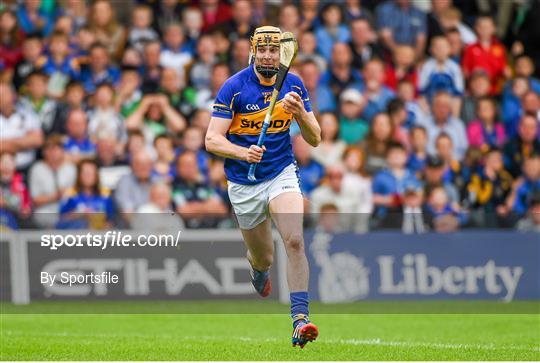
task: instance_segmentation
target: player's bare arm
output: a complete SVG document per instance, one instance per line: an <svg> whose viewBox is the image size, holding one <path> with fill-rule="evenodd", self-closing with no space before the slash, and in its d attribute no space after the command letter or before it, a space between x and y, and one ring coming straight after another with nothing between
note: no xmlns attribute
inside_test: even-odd
<svg viewBox="0 0 540 363"><path fill-rule="evenodd" d="M206 134L205 141L206 151L225 158L231 158L246 161L250 163L259 163L262 159L263 154L266 149L264 146L262 148L255 145L252 145L248 148L237 145L231 142L226 138L226 134L231 124L232 120L222 118L212 117Z"/></svg>
<svg viewBox="0 0 540 363"><path fill-rule="evenodd" d="M286 111L291 112L298 123L303 137L310 145L314 147L318 146L321 140L321 129L313 113L314 112L306 112L302 99L296 92L290 92L284 99L283 106Z"/></svg>

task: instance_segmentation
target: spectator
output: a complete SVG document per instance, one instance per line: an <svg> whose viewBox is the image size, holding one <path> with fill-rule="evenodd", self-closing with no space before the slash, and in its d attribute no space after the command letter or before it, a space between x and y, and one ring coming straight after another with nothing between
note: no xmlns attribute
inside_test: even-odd
<svg viewBox="0 0 540 363"><path fill-rule="evenodd" d="M86 3L75 0L69 0L64 3L64 7L63 12L64 16L68 17L72 20L75 31L77 31L86 24L87 20L88 12L88 8Z"/></svg>
<svg viewBox="0 0 540 363"><path fill-rule="evenodd" d="M446 170L445 162L440 157L429 155L426 160L426 166L424 170L423 178L425 189L425 195L429 195L432 189L439 186L443 187L448 198L451 204L456 206L459 205L460 199L460 194L456 186L451 183L451 181L445 181L444 177Z"/></svg>
<svg viewBox="0 0 540 363"><path fill-rule="evenodd" d="M401 144L408 150L410 149L410 144L409 135L406 123L409 115L406 109L405 102L398 98L391 100L388 104L386 111L390 118L392 125L394 131L393 140Z"/></svg>
<svg viewBox="0 0 540 363"><path fill-rule="evenodd" d="M365 5L364 7L361 0L347 0L345 3L346 6L345 11L345 18L348 23L350 23L357 19L367 19L370 25L374 24L374 20L373 15L370 10L367 9Z"/></svg>
<svg viewBox="0 0 540 363"><path fill-rule="evenodd" d="M395 143L389 146L386 156L386 161L388 168L380 171L374 176L372 190L373 188L373 200L376 210L376 216L380 218L385 216L388 211L388 208L397 207L402 204L402 198L406 184L416 182L415 174L406 168L407 156L407 152L401 144Z"/></svg>
<svg viewBox="0 0 540 363"><path fill-rule="evenodd" d="M158 40L158 34L151 26L153 22L153 13L151 8L147 5L136 5L132 12L132 24L128 36L128 44L140 53L142 53L144 48L144 44L148 42Z"/></svg>
<svg viewBox="0 0 540 363"><path fill-rule="evenodd" d="M405 79L399 82L397 86L397 97L405 102L405 107L408 115L405 123L406 127L410 127L419 123L428 117L429 110L424 101L421 105L416 98L416 89L414 85L411 81ZM425 107L426 109L422 108Z"/></svg>
<svg viewBox="0 0 540 363"><path fill-rule="evenodd" d="M110 61L109 55L105 46L99 43L96 43L91 46L89 53L89 65L81 71L81 80L87 93L93 93L100 84L105 83L109 83L115 86L117 85L120 79L120 73L119 69L112 65ZM98 4L102 2L104 1L99 1Z"/></svg>
<svg viewBox="0 0 540 363"><path fill-rule="evenodd" d="M496 147L500 148L504 145L505 137L504 129L501 123L496 121L497 113L495 101L489 97L484 97L479 100L477 104L477 119L469 124L467 128L468 141L470 147L475 147L485 151L492 147Z"/></svg>
<svg viewBox="0 0 540 363"><path fill-rule="evenodd" d="M195 153L197 158L197 162L199 170L207 181L209 174L209 160L210 156L208 152L204 149L204 135L206 130L193 126L186 129L183 136L183 145L177 150L177 154L182 153L187 150Z"/></svg>
<svg viewBox="0 0 540 363"><path fill-rule="evenodd" d="M56 102L47 96L47 84L48 78L46 74L39 71L35 71L28 76L25 84L28 91L28 96L20 98L19 104L20 108L26 113L32 115L32 117L38 120L43 131L47 134L52 131L54 121L56 113Z"/></svg>
<svg viewBox="0 0 540 363"><path fill-rule="evenodd" d="M530 85L526 77L517 77L512 80L510 92L503 94L502 105L502 117L504 122L506 134L510 137L515 137L517 129L517 125L524 111L523 106L524 106L522 101L530 90Z"/></svg>
<svg viewBox="0 0 540 363"><path fill-rule="evenodd" d="M432 116L419 124L426 128L428 135L428 146L427 151L431 154L435 152L435 142L439 134L444 133L448 134L454 146L453 155L458 160L462 160L467 149L468 145L466 130L463 123L460 119L456 118L451 115L451 97L448 93L440 92L433 97Z"/></svg>
<svg viewBox="0 0 540 363"><path fill-rule="evenodd" d="M17 8L17 18L21 28L25 34L39 32L41 35L46 36L52 31L53 23L53 18L46 12L40 9L41 1L29 0L24 0L23 4L19 5Z"/></svg>
<svg viewBox="0 0 540 363"><path fill-rule="evenodd" d="M505 163L506 169L511 173L514 178L518 178L522 168L522 164L524 160L534 154L540 154L540 141L538 137L538 122L534 116L525 114L521 118L518 128L518 133L516 137L509 140L504 147Z"/></svg>
<svg viewBox="0 0 540 363"><path fill-rule="evenodd" d="M444 35L445 31L442 25L441 20L442 14L448 9L452 6L452 1L448 0L442 0L437 1L431 1L431 7L430 11L426 14L427 34L427 44L431 44L432 37Z"/></svg>
<svg viewBox="0 0 540 363"><path fill-rule="evenodd" d="M170 104L165 95L145 95L139 106L125 121L126 126L128 130L140 130L144 132L147 143L151 144L156 136L167 134L176 134L182 131L186 125L186 121Z"/></svg>
<svg viewBox="0 0 540 363"><path fill-rule="evenodd" d="M452 109L455 116L460 115L461 100L464 90L464 85L463 76L459 65L450 59L450 45L446 37L442 36L437 36L432 39L431 48L432 57L427 60L423 65L420 72L420 93L427 98L430 103L435 93L443 91L452 95Z"/></svg>
<svg viewBox="0 0 540 363"><path fill-rule="evenodd" d="M527 10L520 22L516 24L516 28L514 31L515 37L514 42L512 45L513 54L518 54L523 53L530 57L534 61L536 70L536 77L540 77L540 49L538 49L536 40L537 40L540 34L540 29L538 21L540 13L540 4L533 2L526 5L522 5L522 9L527 6Z"/></svg>
<svg viewBox="0 0 540 363"><path fill-rule="evenodd" d="M340 139L344 141L349 145L358 143L364 139L369 129L369 123L361 117L363 111L366 106L366 101L360 92L354 88L350 88L341 93L340 100L339 135Z"/></svg>
<svg viewBox="0 0 540 363"><path fill-rule="evenodd" d="M133 154L130 164L132 172L120 178L118 182L117 187L114 193L114 198L115 204L119 210L124 221L129 222L131 219L131 213L135 212L140 207L149 201L149 192L151 184L151 175L153 167L153 161L149 154L144 150L139 150Z"/></svg>
<svg viewBox="0 0 540 363"><path fill-rule="evenodd" d="M103 187L110 190L114 190L115 189L120 178L131 171L123 155L123 149L119 148L117 140L114 136L107 133L98 133L96 148L96 161L99 167L100 176L100 180Z"/></svg>
<svg viewBox="0 0 540 363"><path fill-rule="evenodd" d="M455 7L450 7L441 12L440 19L441 24L444 32L450 29L457 29L458 32L464 44L467 45L472 44L477 42L477 38L474 32L465 24L461 21L462 16L460 11Z"/></svg>
<svg viewBox="0 0 540 363"><path fill-rule="evenodd" d="M297 166L301 190L304 195L308 197L315 188L319 185L321 180L324 175L324 167L312 157L312 149L306 141L305 141L301 135L297 135L293 137L293 152L298 165Z"/></svg>
<svg viewBox="0 0 540 363"><path fill-rule="evenodd" d="M27 170L35 159L35 150L41 146L43 142L43 135L39 120L33 115L15 108L15 92L9 84L0 82L0 93L3 97L0 97L0 126L2 131L0 134L0 153L11 153L15 155L15 161L17 170L23 171Z"/></svg>
<svg viewBox="0 0 540 363"><path fill-rule="evenodd" d="M450 46L450 59L459 64L463 63L462 62L462 58L465 46L462 40L461 36L459 32L456 28L452 28L447 30L445 35L449 42Z"/></svg>
<svg viewBox="0 0 540 363"><path fill-rule="evenodd" d="M336 112L336 101L341 93L347 88L355 88L360 90L363 83L361 74L351 66L352 58L350 49L345 43L336 43L333 48L332 57L329 68L321 77L320 83L325 99L319 97L319 111L323 112L327 111Z"/></svg>
<svg viewBox="0 0 540 363"><path fill-rule="evenodd" d="M156 2L150 3L153 9L154 17L152 27L160 34L165 34L167 26L172 23L180 23L188 8L188 3L183 3L178 0L167 0L169 1Z"/></svg>
<svg viewBox="0 0 540 363"><path fill-rule="evenodd" d="M230 76L230 71L227 64L222 63L218 63L213 66L211 74L210 85L210 89L203 89L198 92L195 103L197 108L204 108L211 109L213 105L218 92L223 84Z"/></svg>
<svg viewBox="0 0 540 363"><path fill-rule="evenodd" d="M48 90L50 95L60 97L64 94L65 87L70 80L75 80L79 78L80 70L79 64L76 58L69 54L70 53L69 44L69 38L67 34L60 32L54 32L51 37L48 50L50 54L41 68L50 78L48 84Z"/></svg>
<svg viewBox="0 0 540 363"><path fill-rule="evenodd" d="M318 215L318 219L316 222L315 229L320 232L332 234L336 233L343 232L343 226L340 225L340 217L338 207L333 203L326 203L321 206L320 211Z"/></svg>
<svg viewBox="0 0 540 363"><path fill-rule="evenodd" d="M88 65L89 61L89 55L91 47L96 42L96 36L88 25L85 25L78 29L75 39L76 49L74 55L78 61L79 65L84 66Z"/></svg>
<svg viewBox="0 0 540 363"><path fill-rule="evenodd" d="M158 40L145 43L143 54L143 63L140 69L142 77L142 89L143 93L157 93L159 86L162 68L160 64L161 44Z"/></svg>
<svg viewBox="0 0 540 363"><path fill-rule="evenodd" d="M154 149L147 147L147 142L146 144L144 135L141 131L137 130L133 130L128 133L128 140L126 149L126 161L132 161L132 156L136 154L140 151L148 151L149 155L154 156Z"/></svg>
<svg viewBox="0 0 540 363"><path fill-rule="evenodd" d="M535 232L540 233L540 193L538 193L531 198L531 202L526 216L520 220L517 224L517 229L521 232Z"/></svg>
<svg viewBox="0 0 540 363"><path fill-rule="evenodd" d="M472 209L471 218L477 227L483 227L495 228L501 226L503 222L502 218L506 216L509 211L505 202L510 193L512 186L512 177L504 168L502 154L499 149L491 149L486 155L484 168L473 174L470 182L467 187L468 195L468 200Z"/></svg>
<svg viewBox="0 0 540 363"><path fill-rule="evenodd" d="M302 31L306 31L311 30L321 25L321 20L319 16L319 2L310 0L300 0L300 12L302 15L301 23L300 27Z"/></svg>
<svg viewBox="0 0 540 363"><path fill-rule="evenodd" d="M384 85L384 66L381 60L375 59L370 61L365 65L363 73L364 79L363 95L367 100L367 104L363 112L363 118L371 122L373 118L377 113L385 111L389 101L395 97L394 92Z"/></svg>
<svg viewBox="0 0 540 363"><path fill-rule="evenodd" d="M514 70L515 68L515 77L525 77L529 82L531 89L536 93L540 95L540 80L534 77L535 68L532 60L529 56L525 55L521 55L515 59ZM506 82L503 91L503 95L507 95L511 92L512 84L511 80Z"/></svg>
<svg viewBox="0 0 540 363"><path fill-rule="evenodd" d="M32 204L34 208L33 219L36 225L42 228L53 228L58 221L60 206L60 201L63 195L72 188L74 187L77 173L75 165L66 159L61 135L51 135L46 140L43 147L43 160L34 163L29 172L29 188Z"/></svg>
<svg viewBox="0 0 540 363"><path fill-rule="evenodd" d="M314 63L318 68L319 72L324 72L327 68L327 61L316 51L317 45L317 41L314 33L310 32L305 32L300 35L299 42L299 52L297 58L299 62L303 64L310 61ZM306 82L304 79L304 83Z"/></svg>
<svg viewBox="0 0 540 363"><path fill-rule="evenodd" d="M21 45L24 38L24 34L20 29L16 16L13 12L5 9L1 9L0 14L0 67L11 70L19 61L21 57Z"/></svg>
<svg viewBox="0 0 540 363"><path fill-rule="evenodd" d="M206 228L217 227L219 221L223 219L228 212L227 208L215 190L210 187L209 184L204 182L204 177L200 172L198 168L196 155L191 151L186 151L178 157L176 167L177 177L173 183L173 200L176 210L183 219L189 228Z"/></svg>
<svg viewBox="0 0 540 363"><path fill-rule="evenodd" d="M132 67L126 67L122 69L120 81L117 90L115 100L115 109L121 116L125 118L132 114L139 106L143 95L140 89L142 80L136 69Z"/></svg>
<svg viewBox="0 0 540 363"><path fill-rule="evenodd" d="M14 65L13 83L17 91L19 91L26 81L28 75L40 69L46 61L46 57L42 53L43 46L42 45L42 40L40 36L36 34L29 34L24 39L22 43L22 59Z"/></svg>
<svg viewBox="0 0 540 363"><path fill-rule="evenodd" d="M201 1L200 8L204 24L201 30L204 32L205 31L209 30L212 26L230 21L232 17L232 13L230 5L227 4L218 0L205 0Z"/></svg>
<svg viewBox="0 0 540 363"><path fill-rule="evenodd" d="M177 72L182 84L185 84L186 72L187 67L192 60L192 56L185 42L185 33L180 23L173 23L166 26L164 37L164 47L161 51L160 58L160 63L163 68L172 68Z"/></svg>
<svg viewBox="0 0 540 363"><path fill-rule="evenodd" d="M386 113L380 113L374 116L370 129L366 138L362 144L367 157L366 162L366 170L368 174L373 175L387 166L386 161L386 156L389 146L393 139L394 131L390 119Z"/></svg>
<svg viewBox="0 0 540 363"><path fill-rule="evenodd" d="M376 10L376 14L379 31L382 41L387 48L392 51L398 45L403 44L413 46L417 55L422 55L426 44L427 30L426 15L411 4L409 0L390 0L377 6Z"/></svg>
<svg viewBox="0 0 540 363"><path fill-rule="evenodd" d="M383 48L376 42L376 35L374 32L368 19L360 17L352 20L350 24L351 30L351 40L349 43L353 57L352 62L353 67L361 70L367 62L375 58L383 58L384 52Z"/></svg>
<svg viewBox="0 0 540 363"><path fill-rule="evenodd" d="M217 62L229 63L232 51L230 51L232 44L227 36L222 29L216 28L210 33L216 46L216 54ZM245 53L246 57L243 58L244 60L249 59L249 46L247 52ZM242 39L250 41L247 37ZM242 48L241 51L245 51ZM236 41L233 43L236 44Z"/></svg>
<svg viewBox="0 0 540 363"><path fill-rule="evenodd" d="M189 76L191 84L197 91L203 89L209 89L211 82L211 71L216 61L216 47L210 35L204 35L199 38L197 45L197 56L190 69Z"/></svg>
<svg viewBox="0 0 540 363"><path fill-rule="evenodd" d="M402 206L392 208L382 220L378 226L378 228L385 229L398 229L405 234L422 234L429 230L429 217L423 207L424 201L424 195L420 183L408 183L405 187Z"/></svg>
<svg viewBox="0 0 540 363"><path fill-rule="evenodd" d="M229 64L230 64L232 73L236 73L240 71L245 68L248 64L250 56L250 52L251 46L250 40L246 38L240 38L233 43L232 48L232 58ZM297 59L301 59L300 55Z"/></svg>
<svg viewBox="0 0 540 363"><path fill-rule="evenodd" d="M149 202L139 207L131 222L131 228L134 229L169 230L173 232L177 232L181 230L185 227L184 223L180 216L174 213L172 209L172 190L168 183L162 182L156 182L150 187L149 196Z"/></svg>
<svg viewBox="0 0 540 363"><path fill-rule="evenodd" d="M241 38L247 38L251 37L254 33L255 27L252 23L252 5L251 1L245 0L236 0L232 5L232 19L224 25L225 32L232 43Z"/></svg>
<svg viewBox="0 0 540 363"><path fill-rule="evenodd" d="M523 167L523 175L514 186L514 189L508 201L511 206L512 204L512 210L517 216L522 217L524 216L531 204L532 197L540 193L540 155L534 154L524 160Z"/></svg>
<svg viewBox="0 0 540 363"><path fill-rule="evenodd" d="M411 150L407 163L407 168L413 172L418 176L425 168L428 155L426 150L427 146L427 133L425 128L421 126L415 126L410 130Z"/></svg>
<svg viewBox="0 0 540 363"><path fill-rule="evenodd" d="M224 159L215 157L209 159L209 181L210 187L214 189L224 202L226 207L230 210L230 206L228 192L228 186L226 177L224 169Z"/></svg>
<svg viewBox="0 0 540 363"><path fill-rule="evenodd" d="M91 6L89 18L89 23L92 30L96 36L96 40L104 45L110 56L115 60L119 60L123 51L126 39L126 31L117 21L110 2L107 0L97 0Z"/></svg>
<svg viewBox="0 0 540 363"><path fill-rule="evenodd" d="M28 218L31 212L31 207L29 194L22 175L16 171L15 156L7 151L0 154L0 187L1 191L0 196L0 226L12 229L17 229L22 220Z"/></svg>
<svg viewBox="0 0 540 363"><path fill-rule="evenodd" d="M175 110L180 112L182 116L189 117L195 112L196 92L192 87L183 87L181 78L175 70L171 68L163 68L161 74L161 78L159 92L167 96L170 104Z"/></svg>
<svg viewBox="0 0 540 363"><path fill-rule="evenodd" d="M88 134L88 123L87 116L82 110L76 109L69 113L66 126L67 136L64 143L64 148L68 160L77 163L84 158L92 158L96 153L95 145L91 140Z"/></svg>
<svg viewBox="0 0 540 363"><path fill-rule="evenodd" d="M477 118L478 100L484 97L490 96L490 82L489 77L485 71L481 69L476 69L472 74L469 80L469 92L462 99L461 114L461 118L465 123L467 125Z"/></svg>
<svg viewBox="0 0 540 363"><path fill-rule="evenodd" d="M57 104L55 116L50 133L53 134L66 134L66 127L68 115L73 110L80 109L86 112L87 108L85 100L85 92L81 83L77 81L71 81L67 84L64 96Z"/></svg>
<svg viewBox="0 0 540 363"><path fill-rule="evenodd" d="M343 22L343 15L341 7L337 4L329 3L325 5L321 11L322 22L322 26L316 27L315 34L317 41L317 51L328 61L330 61L332 54L332 48L335 43L347 43L350 39L350 32L348 27Z"/></svg>
<svg viewBox="0 0 540 363"><path fill-rule="evenodd" d="M278 20L279 24L278 27L284 32L291 32L297 38L301 35L300 24L300 15L298 7L294 4L285 4L280 7L279 16Z"/></svg>
<svg viewBox="0 0 540 363"><path fill-rule="evenodd" d="M357 146L349 146L343 155L342 162L345 168L344 182L355 186L353 189L355 193L354 196L358 204L357 209L357 213L351 217L355 224L354 229L357 232L367 232L369 228L369 219L373 210L373 199L371 179L365 172L365 155L362 149Z"/></svg>
<svg viewBox="0 0 540 363"><path fill-rule="evenodd" d="M200 9L193 7L188 7L183 13L181 22L184 26L186 31L186 44L191 54L194 55L196 50L197 39L199 39L202 33L203 25L204 27L203 19L203 15Z"/></svg>
<svg viewBox="0 0 540 363"><path fill-rule="evenodd" d="M403 80L407 80L411 82L416 89L418 85L417 79L418 77L418 73L416 69L414 49L410 46L406 45L399 45L394 48L392 61L386 64L384 84L393 91L396 91L398 83Z"/></svg>
<svg viewBox="0 0 540 363"><path fill-rule="evenodd" d="M330 166L326 169L326 175L327 183L321 185L314 190L311 196L311 213L316 215L321 213L321 208L326 204L332 203L338 208L340 223L344 230L357 230L365 231L368 227L364 224L358 223L358 219L362 217L362 213L367 217L372 209L371 199L371 195L368 188L369 195L365 195L365 190L364 185L356 184L358 178L351 178L345 175L344 167L338 164Z"/></svg>
<svg viewBox="0 0 540 363"><path fill-rule="evenodd" d="M60 219L56 228L65 229L105 229L110 227L113 219L113 205L108 191L101 189L98 165L92 160L87 159L81 161L78 165L75 189L70 192L67 198L61 203L60 210Z"/></svg>
<svg viewBox="0 0 540 363"><path fill-rule="evenodd" d="M172 138L164 135L160 135L154 139L153 147L156 151L157 157L154 163L154 169L152 173L152 180L161 180L170 183L174 179L175 173L175 169L174 165L175 155L174 146Z"/></svg>
<svg viewBox="0 0 540 363"><path fill-rule="evenodd" d="M211 114L210 110L206 109L197 109L194 113L192 118L191 121L192 126L199 128L202 132L206 132L208 128L209 123L211 115Z"/></svg>
<svg viewBox="0 0 540 363"><path fill-rule="evenodd" d="M454 207L450 202L444 188L440 186L432 189L429 194L426 209L432 224L431 228L437 232L442 233L454 232L460 229L460 226L466 222L466 216Z"/></svg>
<svg viewBox="0 0 540 363"><path fill-rule="evenodd" d="M300 65L300 70L299 74L303 82L310 97L310 103L313 109L319 111L320 113L327 112L324 107L332 109L335 108L335 103L329 89L319 85L319 81L321 77L321 69L314 60L309 59L304 61ZM332 102L327 102L329 100Z"/></svg>
<svg viewBox="0 0 540 363"><path fill-rule="evenodd" d="M122 67L131 67L135 68L139 71L140 70L142 70L143 64L143 60L141 54L134 49L132 48L126 48L124 52L121 60L120 63Z"/></svg>
<svg viewBox="0 0 540 363"><path fill-rule="evenodd" d="M441 133L436 139L435 143L436 155L444 161L445 167L443 178L444 182L449 182L456 186L461 196L464 195L465 189L470 179L470 176L472 171L465 167L464 164L457 160L454 155L453 150L454 149L452 140L447 133Z"/></svg>
<svg viewBox="0 0 540 363"><path fill-rule="evenodd" d="M334 165L340 161L347 145L341 138L338 138L339 130L339 124L336 115L328 112L322 114L318 117L321 129L321 140L320 145L313 149L312 154L313 159L325 167L332 165Z"/></svg>
<svg viewBox="0 0 540 363"><path fill-rule="evenodd" d="M124 123L122 117L115 111L114 102L115 93L113 87L109 84L102 84L98 86L93 97L94 108L89 111L89 119L88 132L91 140L96 143L99 134L102 133L110 135L117 141L119 150L123 148L123 144L127 141L127 135Z"/></svg>
<svg viewBox="0 0 540 363"><path fill-rule="evenodd" d="M494 21L490 16L482 15L476 19L475 25L475 29L478 36L478 42L467 46L464 53L462 64L465 77L469 78L474 70L479 68L485 70L490 78L491 86L491 95L496 95L501 89L501 83L506 77L510 76L510 70L507 65L506 60L506 52L504 46L495 37L495 26Z"/></svg>

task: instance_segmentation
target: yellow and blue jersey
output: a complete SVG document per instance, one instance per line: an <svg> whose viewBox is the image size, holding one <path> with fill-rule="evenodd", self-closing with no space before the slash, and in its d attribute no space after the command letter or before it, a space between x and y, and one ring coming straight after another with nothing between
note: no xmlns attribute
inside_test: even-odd
<svg viewBox="0 0 540 363"><path fill-rule="evenodd" d="M257 143L270 101L273 89L272 85L261 84L255 73L253 66L249 66L228 79L219 91L214 104L212 116L220 118L231 119L232 122L227 133L227 139L233 143L245 147L249 147ZM292 114L287 112L283 109L283 96L292 91L300 95L303 100L306 111L310 112L311 108L308 93L299 77L289 72L286 77L276 102L272 115L272 120L267 132L265 143L266 150L261 161L257 167L255 176L257 181L249 181L247 177L250 163L235 159L226 159L225 164L225 171L227 179L235 183L246 185L253 185L273 178L294 161L289 129L293 120Z"/></svg>

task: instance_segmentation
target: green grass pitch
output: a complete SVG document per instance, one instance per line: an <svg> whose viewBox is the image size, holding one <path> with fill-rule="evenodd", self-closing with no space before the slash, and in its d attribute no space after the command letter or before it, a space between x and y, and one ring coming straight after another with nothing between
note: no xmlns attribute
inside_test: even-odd
<svg viewBox="0 0 540 363"><path fill-rule="evenodd" d="M276 303L230 302L200 303L181 302L165 303L146 302L138 303L63 303L32 304L24 308L2 303L1 327L1 360L310 360L540 360L540 316L537 312L516 314L428 314L420 313L382 314L380 304L371 312L339 314L329 314L329 308L313 303L311 319L319 326L320 336L316 342L308 344L304 349L292 348L290 340L291 328L290 319L287 315L287 306ZM246 314L181 314L176 312L200 311L201 307L208 312L221 311L229 307L231 312L246 311ZM352 305L340 305L340 311L347 311ZM168 310L174 314L156 314L157 309L163 313ZM258 308L265 313L252 314ZM492 306L486 302L486 312ZM78 311L85 314L64 313ZM425 306L436 306L432 303Z"/></svg>

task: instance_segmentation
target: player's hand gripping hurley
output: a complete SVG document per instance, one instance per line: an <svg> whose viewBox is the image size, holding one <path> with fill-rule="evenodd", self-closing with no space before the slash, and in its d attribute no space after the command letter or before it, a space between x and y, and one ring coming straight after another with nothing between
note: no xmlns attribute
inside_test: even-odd
<svg viewBox="0 0 540 363"><path fill-rule="evenodd" d="M272 94L269 106L264 119L260 135L257 144L258 147L262 147L266 137L267 130L270 124L272 115L276 101L282 87L285 78L297 54L298 49L298 45L296 40L291 32L286 32L282 34L280 42L280 62L276 80ZM251 181L255 181L255 171L258 163L251 163L247 178Z"/></svg>

